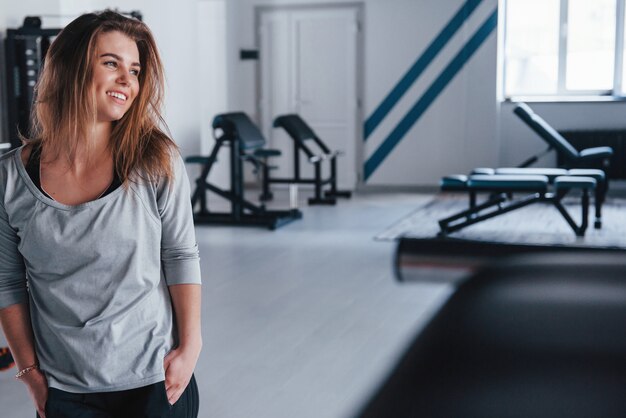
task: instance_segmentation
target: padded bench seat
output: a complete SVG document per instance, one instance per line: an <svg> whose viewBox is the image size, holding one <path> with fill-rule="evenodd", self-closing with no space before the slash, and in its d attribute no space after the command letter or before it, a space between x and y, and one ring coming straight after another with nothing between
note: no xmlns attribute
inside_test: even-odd
<svg viewBox="0 0 626 418"><path fill-rule="evenodd" d="M549 181L548 177L541 175L484 175L479 174L469 176L467 183L468 189L479 191L523 192L539 192L543 193L547 192Z"/></svg>
<svg viewBox="0 0 626 418"><path fill-rule="evenodd" d="M460 191L475 190L473 191L510 192L521 191L526 192L531 191L542 192L546 192L550 182L548 176L538 175L517 175L473 174L469 176L465 175L452 175L441 178L441 190L446 191Z"/></svg>
<svg viewBox="0 0 626 418"><path fill-rule="evenodd" d="M481 167L473 169L471 174L480 174L493 175L497 174L516 175L540 175L547 176L551 182L555 177L569 174L569 170L558 168L520 168L516 167L492 168Z"/></svg>
<svg viewBox="0 0 626 418"><path fill-rule="evenodd" d="M591 190L595 189L597 183L595 179L591 177L579 176L560 176L554 179L554 185L556 192L574 189L584 189Z"/></svg>
<svg viewBox="0 0 626 418"><path fill-rule="evenodd" d="M442 190L457 191L465 191L470 189L480 191L503 191L507 192L522 191L527 191L546 192L550 180L547 176L541 175L499 175L475 174L470 176L462 175L454 175L443 177L441 185ZM597 182L595 178L588 176L579 176L561 175L554 178L552 182L556 190L570 189L574 188L581 189L596 189Z"/></svg>
<svg viewBox="0 0 626 418"><path fill-rule="evenodd" d="M599 184L605 181L605 174L603 170L597 169L573 169L549 168L531 168L509 167L502 168L477 168L473 170L471 174L524 175L540 175L547 176L551 183L557 176L583 176L595 178L598 184Z"/></svg>

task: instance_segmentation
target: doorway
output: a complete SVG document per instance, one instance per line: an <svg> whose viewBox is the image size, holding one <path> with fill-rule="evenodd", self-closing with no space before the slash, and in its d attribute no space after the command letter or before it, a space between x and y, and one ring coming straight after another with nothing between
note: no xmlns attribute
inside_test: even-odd
<svg viewBox="0 0 626 418"><path fill-rule="evenodd" d="M262 7L257 8L257 28L260 62L258 67L258 102L261 128L269 143L269 147L281 150L283 155L272 162L276 168L271 175L275 177L293 177L293 142L284 131L271 127L275 116L296 112L307 122L331 150L341 150L344 154L338 161L338 187L352 190L358 185L363 164L363 150L361 138L361 58L361 5ZM306 177L313 177L313 166L300 156L301 174ZM324 176L329 175L329 168L324 166Z"/></svg>

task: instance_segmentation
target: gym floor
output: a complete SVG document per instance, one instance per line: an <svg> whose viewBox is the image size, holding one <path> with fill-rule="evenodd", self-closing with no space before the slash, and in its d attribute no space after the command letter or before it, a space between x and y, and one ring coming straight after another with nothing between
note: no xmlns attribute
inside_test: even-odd
<svg viewBox="0 0 626 418"><path fill-rule="evenodd" d="M392 270L393 243L374 241L374 236L431 198L424 194L358 194L349 200L340 200L336 207L306 206L307 193L302 192L299 199L304 218L272 232L265 229L197 226L196 230L200 251L203 276L203 329L204 347L196 371L201 397L200 418L347 418L352 416L381 380L407 344L450 293L449 286L433 284L400 285L394 281ZM13 379L14 369L0 374L0 403L3 417L31 418L35 415L25 388ZM289 200L278 191L276 206L286 206Z"/></svg>

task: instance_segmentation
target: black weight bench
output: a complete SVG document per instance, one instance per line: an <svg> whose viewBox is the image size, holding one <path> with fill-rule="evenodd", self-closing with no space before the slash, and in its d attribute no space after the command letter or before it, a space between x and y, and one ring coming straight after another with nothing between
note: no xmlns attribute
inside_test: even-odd
<svg viewBox="0 0 626 418"><path fill-rule="evenodd" d="M298 209L280 210L268 210L262 205L257 205L244 199L244 177L243 162L247 161L267 172L267 158L280 155L280 151L263 148L266 141L256 126L245 113L239 112L219 114L214 118L212 126L216 143L209 157L201 156L188 156L185 161L190 164L199 164L203 166L202 171L196 182L196 188L192 195L192 207L198 206L198 210L194 212L194 220L196 224L240 225L245 226L265 226L272 230L287 223L302 217L302 213ZM217 155L224 145L230 147L230 190L225 190L209 182L208 177L217 159ZM231 206L230 212L217 212L209 210L207 199L207 192L212 192L230 202Z"/></svg>
<svg viewBox="0 0 626 418"><path fill-rule="evenodd" d="M459 230L465 227L538 202L550 203L556 207L577 236L584 236L588 223L589 191L595 190L597 182L593 177L581 176L556 176L552 182L552 192L550 192L550 179L544 175L506 175L474 174L469 176L461 175L449 176L442 179L442 191L462 191L470 193L470 208L438 221L442 236ZM581 203L582 217L580 224L576 223L564 207L561 201L569 191L576 189L582 191ZM490 198L484 203L476 204L476 193L490 193ZM520 193L527 194L519 199L511 196Z"/></svg>
<svg viewBox="0 0 626 418"><path fill-rule="evenodd" d="M289 114L277 117L272 125L276 128L283 128L294 142L293 153L293 163L294 175L290 178L272 178L269 169L264 171L263 182L263 192L260 200L269 200L273 198L269 185L273 183L292 184L314 184L314 196L307 201L310 205L318 204L335 205L337 197L351 198L351 191L337 190L337 157L341 155L341 151L331 151L304 120L298 114ZM300 153L303 153L309 163L314 165L314 178L302 178L300 171ZM324 179L322 175L322 165L326 160L330 164L330 175ZM322 188L327 185L331 186L323 193ZM319 150L314 153L313 146Z"/></svg>

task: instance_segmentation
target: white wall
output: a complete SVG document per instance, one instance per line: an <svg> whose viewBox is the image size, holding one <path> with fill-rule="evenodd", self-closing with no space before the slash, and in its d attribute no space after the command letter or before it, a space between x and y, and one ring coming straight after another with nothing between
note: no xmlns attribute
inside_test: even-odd
<svg viewBox="0 0 626 418"><path fill-rule="evenodd" d="M52 0L48 1L40 0L32 0L18 1L2 0L2 11L0 14L2 21L0 21L0 29L4 33L7 28L16 28L21 26L25 17L31 15L39 16L40 15L59 15L60 0ZM54 27L58 21L53 18L49 17L42 19L43 27Z"/></svg>
<svg viewBox="0 0 626 418"><path fill-rule="evenodd" d="M498 147L496 135L497 109L495 84L496 74L496 36L495 31L466 66L449 85L371 177L366 185L384 185L407 186L436 184L441 176L453 172L464 172L477 165L496 165L498 157ZM238 30L229 32L236 44L230 51L231 78L229 84L232 106L256 116L256 63L238 61L236 54L239 49L255 46L254 19L255 7L260 6L339 4L359 3L364 5L364 61L362 66L364 91L363 119L369 116L461 6L465 0L386 0L343 1L313 0L277 0L273 1L253 0L237 0L229 18L229 26ZM378 147L482 22L496 8L497 0L485 0L367 141L362 158L367 159Z"/></svg>
<svg viewBox="0 0 626 418"><path fill-rule="evenodd" d="M457 172L466 172L473 166L494 164L497 157L496 123L495 112L496 38L493 33L409 131L368 181L367 185L436 185L442 175ZM378 8L369 11L373 16L366 21L369 38L374 38L367 47L366 70L375 74L366 76L366 118L371 113L447 23L463 2L440 2L434 1L398 2L398 7L385 10L377 3ZM495 1L484 1L416 81L403 98L368 139L366 145L366 158L373 153L455 56L495 7ZM393 34L389 33L389 27L394 27ZM386 13L388 18L380 20Z"/></svg>
<svg viewBox="0 0 626 418"><path fill-rule="evenodd" d="M147 0L36 0L17 2L1 0L0 31L21 25L24 16L31 14L59 14L74 16L86 11L118 7L125 11L137 9L143 13L145 22L152 28L163 56L168 84L165 115L173 136L186 156L211 149L210 123L214 114L225 111L244 110L256 119L256 61L239 61L239 49L255 48L254 18L256 6L343 4L360 3L352 0L182 0L175 2L155 2ZM440 176L454 172L466 172L474 166L513 165L544 148L544 143L512 114L512 103L498 103L496 99L497 61L497 40L494 32L373 175L367 185L389 185L398 186L437 185ZM363 118L367 118L458 9L465 0L363 0L364 9ZM485 0L363 146L366 159L371 154L488 15L496 6L496 0ZM626 102L610 103L535 103L532 107L558 129L626 128ZM225 157L220 159L212 180L226 184L228 170ZM55 25L54 19L46 18L44 24Z"/></svg>
<svg viewBox="0 0 626 418"><path fill-rule="evenodd" d="M197 2L198 11L197 16L198 39L197 56L199 63L198 85L200 100L200 150L203 155L209 155L215 143L212 133L211 125L214 115L230 111L228 89L229 73L227 69L228 56L227 37L227 13L229 5L227 0L204 0ZM229 186L229 160L226 154L227 150L222 150L218 156L219 164L215 165L210 174L209 179L212 183L225 188Z"/></svg>

